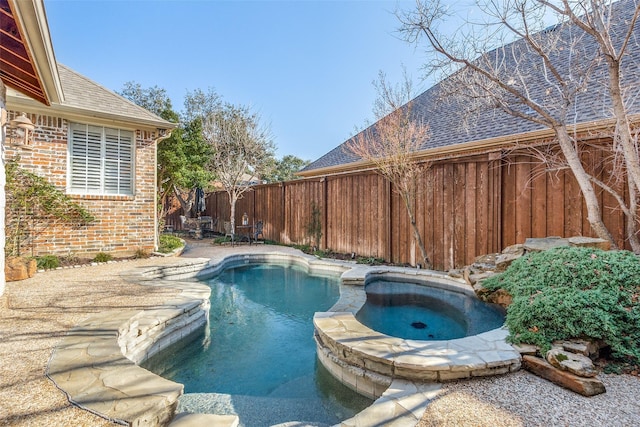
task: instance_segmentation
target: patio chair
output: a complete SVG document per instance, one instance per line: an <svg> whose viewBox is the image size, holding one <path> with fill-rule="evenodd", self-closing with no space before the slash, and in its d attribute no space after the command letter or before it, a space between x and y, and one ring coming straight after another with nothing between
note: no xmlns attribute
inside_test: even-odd
<svg viewBox="0 0 640 427"><path fill-rule="evenodd" d="M263 239L264 238L263 231L263 221L258 221L255 225L255 226L252 238L253 238L254 242L257 242L258 240L258 236L262 235Z"/></svg>
<svg viewBox="0 0 640 427"><path fill-rule="evenodd" d="M229 221L224 221L224 225L223 223L224 229L225 237L231 237L232 244L233 246L234 240L234 234L231 226L231 222Z"/></svg>
<svg viewBox="0 0 640 427"><path fill-rule="evenodd" d="M213 235L215 230L215 227L217 223L217 217L216 219L212 219L212 217L208 216L202 216L200 219L200 223L202 227L202 231L203 237L209 237Z"/></svg>

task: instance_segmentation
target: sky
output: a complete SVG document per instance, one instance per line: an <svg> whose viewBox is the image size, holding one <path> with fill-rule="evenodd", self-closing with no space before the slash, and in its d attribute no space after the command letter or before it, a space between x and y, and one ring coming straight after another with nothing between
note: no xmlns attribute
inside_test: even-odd
<svg viewBox="0 0 640 427"><path fill-rule="evenodd" d="M377 93L372 83L383 70L390 83L400 83L404 66L420 93L430 86L423 81L421 67L426 59L419 49L400 39L397 31L399 23L393 12L397 7L408 8L413 1L300 0L296 1L138 0L44 0L56 60L112 91L121 91L127 81L138 83L144 88L156 86L165 89L176 111L184 110L184 95L192 90L213 88L226 102L251 106L271 128L278 158L291 154L306 160L315 160L339 145L374 118L371 110Z"/></svg>

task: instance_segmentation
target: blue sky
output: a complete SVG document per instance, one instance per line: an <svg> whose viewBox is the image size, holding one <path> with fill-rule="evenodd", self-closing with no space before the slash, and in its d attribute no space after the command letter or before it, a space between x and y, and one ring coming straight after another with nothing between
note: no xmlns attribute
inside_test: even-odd
<svg viewBox="0 0 640 427"><path fill-rule="evenodd" d="M109 89L119 91L127 81L134 81L145 87L158 86L166 89L176 110L181 111L186 91L213 88L228 102L253 106L271 126L278 158L289 153L308 160L315 160L347 139L368 120L373 119L371 111L377 93L371 83L382 69L393 83L401 81L403 63L419 90L426 89L420 69L425 60L421 52L397 37L399 23L393 13L396 7L411 7L412 1L286 1L142 0L126 1L104 0L44 0L48 21L57 60Z"/></svg>

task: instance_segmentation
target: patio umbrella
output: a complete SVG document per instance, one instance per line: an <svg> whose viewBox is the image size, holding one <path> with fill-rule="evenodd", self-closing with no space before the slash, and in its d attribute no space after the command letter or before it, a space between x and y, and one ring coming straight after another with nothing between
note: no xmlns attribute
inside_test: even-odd
<svg viewBox="0 0 640 427"><path fill-rule="evenodd" d="M199 212L205 212L206 210L205 193L203 189L201 188L197 188L196 191L196 211Z"/></svg>

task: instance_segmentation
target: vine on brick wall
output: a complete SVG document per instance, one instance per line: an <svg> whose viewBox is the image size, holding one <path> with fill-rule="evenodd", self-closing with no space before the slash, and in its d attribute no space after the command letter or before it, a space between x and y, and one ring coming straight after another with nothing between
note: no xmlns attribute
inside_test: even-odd
<svg viewBox="0 0 640 427"><path fill-rule="evenodd" d="M13 160L6 165L6 234L5 251L7 256L20 256L29 245L33 256L36 238L45 230L60 224L64 224L74 227L84 226L94 221L95 217L84 207L59 190L44 178L19 167L18 160Z"/></svg>

